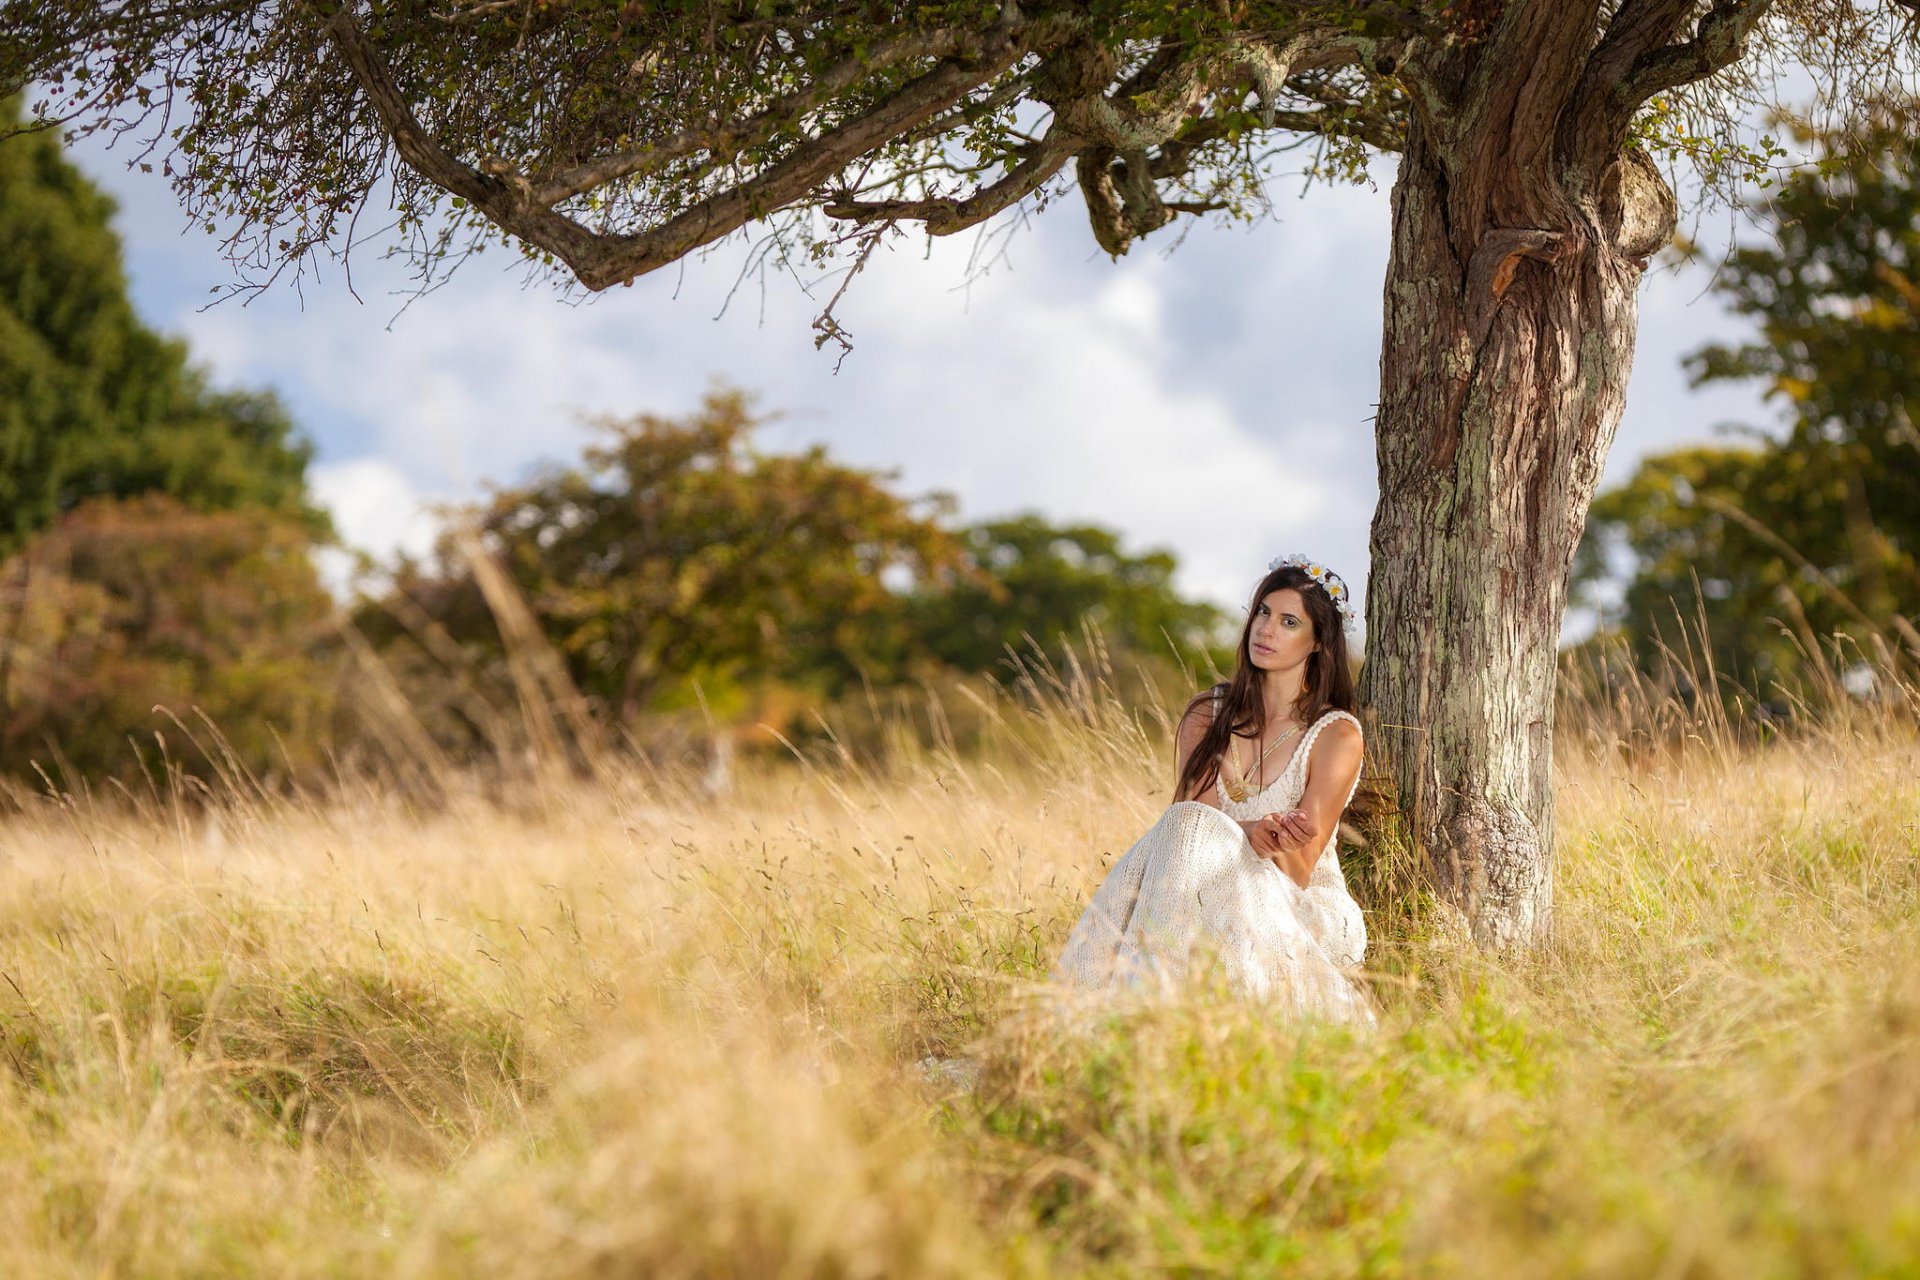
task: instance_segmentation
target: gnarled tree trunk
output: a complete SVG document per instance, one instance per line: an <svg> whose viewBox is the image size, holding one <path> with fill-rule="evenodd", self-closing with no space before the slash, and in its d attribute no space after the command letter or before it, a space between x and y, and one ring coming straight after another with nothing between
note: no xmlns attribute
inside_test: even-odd
<svg viewBox="0 0 1920 1280"><path fill-rule="evenodd" d="M1570 564L1624 404L1637 318L1637 289L1648 256L1672 236L1673 197L1649 161L1636 152L1616 152L1588 173L1566 163L1553 145L1556 118L1530 118L1526 103L1467 100L1439 118L1466 123L1443 136L1414 121L1395 187L1393 243L1386 285L1381 401L1377 429L1380 500L1372 529L1366 688L1403 813L1443 896L1464 912L1478 941L1497 946L1541 941L1550 929L1553 899L1552 746L1557 643Z"/></svg>

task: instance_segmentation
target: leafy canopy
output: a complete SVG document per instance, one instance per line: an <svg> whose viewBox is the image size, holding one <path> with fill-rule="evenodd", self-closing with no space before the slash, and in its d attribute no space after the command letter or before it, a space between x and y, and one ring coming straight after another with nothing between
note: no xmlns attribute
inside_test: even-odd
<svg viewBox="0 0 1920 1280"><path fill-rule="evenodd" d="M935 519L940 503L911 501L889 491L881 475L841 466L816 447L797 454L764 454L751 445L757 419L739 392L716 392L686 421L651 415L599 423L605 439L574 466L556 466L467 513L478 548L456 533L444 538L434 564L403 568L386 611L396 621L431 619L483 666L505 664L511 656L471 557L476 550L498 564L524 598L546 640L562 655L574 684L618 724L656 707L689 706L703 696L729 709L746 689L780 680L830 690L895 661L904 641L890 577L921 578L957 561L958 547ZM382 641L399 633L375 616L367 624Z"/></svg>
<svg viewBox="0 0 1920 1280"><path fill-rule="evenodd" d="M1768 63L1801 56L1841 102L1855 80L1898 77L1903 11L1890 0L1264 0L1202 5L1179 0L986 0L917 4L806 0L198 0L1 0L0 86L44 85L43 119L131 133L170 178L195 218L235 226L234 257L261 278L353 240L375 234L433 276L498 234L595 289L631 280L756 222L773 219L769 249L794 261L870 250L903 222L944 236L1079 187L1097 243L1113 254L1186 213L1250 214L1266 207L1264 181L1284 153L1307 145L1313 174L1356 178L1371 152L1401 149L1413 128L1445 133L1478 102L1512 101L1534 69L1549 63L1568 150L1595 174L1629 145L1734 172L1771 154L1741 148L1737 121L1768 94Z"/></svg>
<svg viewBox="0 0 1920 1280"><path fill-rule="evenodd" d="M925 654L964 672L990 672L1003 668L1012 657L1030 655L1036 643L1051 662L1064 662L1067 648L1081 646L1086 625L1096 628L1103 644L1138 657L1180 657L1191 663L1215 645L1224 615L1215 607L1182 599L1174 585L1175 557L1164 549L1130 555L1112 530L1092 525L1055 526L1038 515L1029 514L974 524L958 534L972 573L929 584L910 600L911 628Z"/></svg>

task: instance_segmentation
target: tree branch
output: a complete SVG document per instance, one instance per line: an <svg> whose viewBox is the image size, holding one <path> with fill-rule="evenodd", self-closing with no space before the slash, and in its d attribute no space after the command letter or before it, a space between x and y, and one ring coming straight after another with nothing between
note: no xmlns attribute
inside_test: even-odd
<svg viewBox="0 0 1920 1280"><path fill-rule="evenodd" d="M1660 92L1710 76L1741 57L1749 35L1771 8L1772 0L1717 0L1700 18L1691 37L1674 43L1696 5L1688 0L1626 0L1588 61L1572 106L1561 125L1563 151L1580 168L1594 173L1605 167L1620 150L1642 105Z"/></svg>
<svg viewBox="0 0 1920 1280"><path fill-rule="evenodd" d="M1686 19L1697 7L1697 0L1625 0L1615 14L1591 56L1584 78L1591 85L1611 86L1623 83L1637 60L1667 45L1683 30Z"/></svg>
<svg viewBox="0 0 1920 1280"><path fill-rule="evenodd" d="M325 24L329 35L404 161L434 184L468 201L506 231L556 254L577 271L589 257L597 237L575 221L532 203L526 177L510 170L494 175L480 173L444 149L426 131L350 13L343 7Z"/></svg>
<svg viewBox="0 0 1920 1280"><path fill-rule="evenodd" d="M1029 154L997 181L978 189L967 198L946 198L912 201L859 201L851 199L830 200L822 209L829 216L863 225L879 221L922 220L929 235L944 236L975 226L1029 195L1058 173L1074 155L1074 140L1064 136L1056 126Z"/></svg>
<svg viewBox="0 0 1920 1280"><path fill-rule="evenodd" d="M1004 30L982 45L970 63L942 62L862 115L819 137L754 178L695 205L655 229L636 235L608 238L612 249L578 275L589 288L603 288L644 274L727 235L754 220L796 202L865 153L921 123L1009 69L1029 51L1018 30Z"/></svg>
<svg viewBox="0 0 1920 1280"><path fill-rule="evenodd" d="M850 57L829 68L804 89L783 96L752 117L715 128L688 130L654 144L596 157L548 178L534 190L533 199L548 207L614 180L653 174L675 160L696 152L708 152L714 165L726 163L742 151L771 139L781 128L792 125L824 101L843 93L874 74L905 63L978 51L982 40L944 28L928 32L914 32L880 44L864 57Z"/></svg>
<svg viewBox="0 0 1920 1280"><path fill-rule="evenodd" d="M1772 0L1718 0L1701 19L1691 40L1659 48L1637 58L1618 86L1617 100L1634 109L1657 93L1709 77L1734 62L1743 54L1749 34L1772 7Z"/></svg>
<svg viewBox="0 0 1920 1280"><path fill-rule="evenodd" d="M524 175L501 163L495 173L481 173L444 149L427 133L349 12L341 9L327 23L329 33L404 161L437 186L466 200L505 231L560 258L589 289L603 289L655 269L727 235L750 222L796 202L867 151L920 124L1010 68L1027 52L1022 24L1010 23L970 46L968 62L943 61L861 115L818 137L758 175L696 204L648 232L617 236L597 233L541 204L541 195Z"/></svg>
<svg viewBox="0 0 1920 1280"><path fill-rule="evenodd" d="M1161 51L1114 92L1105 92L1104 50L1069 46L1047 70L1050 82L1034 94L1054 106L1060 125L1088 144L1078 155L1077 174L1096 242L1111 255L1124 254L1130 242L1169 223L1178 212L1212 205L1168 205L1158 194L1155 180L1184 172L1198 145L1166 150L1188 125L1203 100L1221 84L1250 76L1270 122L1275 118L1274 100L1290 76L1362 62L1393 64L1405 49L1402 37L1388 40L1319 28L1302 28L1275 42L1246 38L1183 55ZM1163 149L1158 161L1148 157L1153 148Z"/></svg>

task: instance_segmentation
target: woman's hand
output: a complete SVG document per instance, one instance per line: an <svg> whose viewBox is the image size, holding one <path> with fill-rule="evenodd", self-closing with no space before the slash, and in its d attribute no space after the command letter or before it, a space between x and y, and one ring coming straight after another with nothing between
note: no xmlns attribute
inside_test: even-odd
<svg viewBox="0 0 1920 1280"><path fill-rule="evenodd" d="M1267 817L1255 820L1235 820L1246 835L1248 841L1255 851L1265 857L1272 858L1280 852L1277 827L1272 820L1273 814Z"/></svg>
<svg viewBox="0 0 1920 1280"><path fill-rule="evenodd" d="M1268 858L1275 859L1306 847L1312 838L1313 832L1310 819L1303 811L1296 809L1281 813L1269 814L1259 820L1238 821L1255 851Z"/></svg>
<svg viewBox="0 0 1920 1280"><path fill-rule="evenodd" d="M1308 847L1316 834L1310 817L1303 809L1295 808L1282 813L1267 815L1261 822L1268 824L1274 835L1278 852L1289 853Z"/></svg>

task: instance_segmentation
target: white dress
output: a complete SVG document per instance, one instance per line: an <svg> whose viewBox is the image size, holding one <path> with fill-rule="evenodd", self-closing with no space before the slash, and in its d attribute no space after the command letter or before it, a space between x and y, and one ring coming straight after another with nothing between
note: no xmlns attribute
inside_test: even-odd
<svg viewBox="0 0 1920 1280"><path fill-rule="evenodd" d="M1070 935L1053 973L1057 982L1098 992L1170 993L1191 977L1211 976L1237 995L1332 1020L1372 1025L1372 1006L1344 970L1360 964L1367 943L1362 913L1347 889L1331 835L1304 889L1253 848L1238 823L1296 807L1305 785L1308 756L1320 731L1336 720L1358 721L1343 711L1328 711L1309 728L1282 773L1263 790L1236 803L1217 791L1222 808L1191 801L1177 802L1113 866Z"/></svg>

